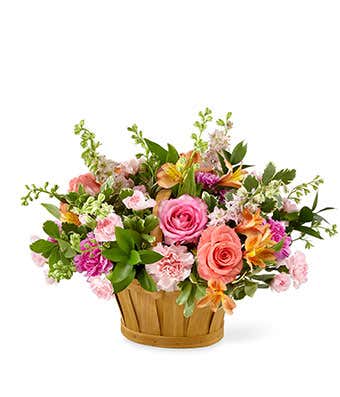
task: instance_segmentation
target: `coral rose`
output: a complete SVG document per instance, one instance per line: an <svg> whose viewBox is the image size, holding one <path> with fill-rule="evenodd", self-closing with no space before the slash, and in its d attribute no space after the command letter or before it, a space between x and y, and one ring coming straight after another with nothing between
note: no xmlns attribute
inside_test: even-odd
<svg viewBox="0 0 340 397"><path fill-rule="evenodd" d="M79 186L81 184L84 188L85 192L89 194L90 195L95 195L99 193L101 185L96 181L95 176L91 173L87 173L74 178L69 182L69 192L78 192Z"/></svg>
<svg viewBox="0 0 340 397"><path fill-rule="evenodd" d="M207 213L207 206L204 201L186 194L176 199L164 200L160 202L158 212L160 227L164 235L165 243L167 244L196 242L206 225L208 220Z"/></svg>
<svg viewBox="0 0 340 397"><path fill-rule="evenodd" d="M242 252L240 239L234 230L228 226L224 225L222 225L215 227L211 226L204 230L200 239L197 250L198 266L198 272L201 277L206 280L214 279L223 281L226 284L234 280L241 271L242 267Z"/></svg>

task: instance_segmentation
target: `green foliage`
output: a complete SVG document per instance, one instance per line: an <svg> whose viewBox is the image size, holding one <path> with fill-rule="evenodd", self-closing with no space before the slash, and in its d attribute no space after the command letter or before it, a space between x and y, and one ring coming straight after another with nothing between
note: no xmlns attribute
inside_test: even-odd
<svg viewBox="0 0 340 397"><path fill-rule="evenodd" d="M247 175L247 176L243 182L243 186L245 187L248 192L250 192L255 189L259 186L259 183L256 177L252 175Z"/></svg>
<svg viewBox="0 0 340 397"><path fill-rule="evenodd" d="M26 190L27 188L27 193L25 196L21 197L21 205L27 206L31 202L38 199L41 193L47 194L50 198L56 198L60 201L63 201L64 196L58 193L59 186L55 185L51 187L49 187L49 182L45 182L43 186L39 187L34 184L30 185L25 185Z"/></svg>
<svg viewBox="0 0 340 397"><path fill-rule="evenodd" d="M193 166L189 168L189 169L182 184L180 185L178 195L188 194L192 196L195 196L197 192L197 186L195 180L195 171L194 166Z"/></svg>
<svg viewBox="0 0 340 397"><path fill-rule="evenodd" d="M195 276L194 270L191 274L194 278L194 282L191 281L191 279L187 279L183 282L179 283L180 293L175 302L179 305L184 305L183 313L185 317L190 317L195 309L195 302L205 296L206 290L206 286L203 282L203 280L198 280Z"/></svg>
<svg viewBox="0 0 340 397"><path fill-rule="evenodd" d="M144 289L148 291L153 292L157 291L157 287L154 281L151 276L147 273L145 269L144 268L140 270L137 275L137 278L140 284Z"/></svg>
<svg viewBox="0 0 340 397"><path fill-rule="evenodd" d="M70 279L75 271L76 270L74 265L72 261L64 258L54 263L49 263L49 270L48 275L49 277L55 279L58 283L62 279Z"/></svg>
<svg viewBox="0 0 340 397"><path fill-rule="evenodd" d="M160 164L164 164L167 160L168 155L168 151L158 144L150 140L145 138L145 141L151 153L155 155L158 159L160 163Z"/></svg>
<svg viewBox="0 0 340 397"><path fill-rule="evenodd" d="M55 218L60 219L60 212L58 208L54 205L46 203L41 203L42 206L51 214L55 217Z"/></svg>
<svg viewBox="0 0 340 397"><path fill-rule="evenodd" d="M57 238L56 239L60 237L60 234L59 229L57 225L54 221L46 221L43 225L43 229L47 235L53 238Z"/></svg>
<svg viewBox="0 0 340 397"><path fill-rule="evenodd" d="M212 111L208 108L206 108L204 112L202 111L201 110L198 114L199 118L200 119L194 122L194 127L198 128L198 133L192 133L191 138L193 139L194 145L194 150L200 153L202 153L207 150L208 146L208 142L203 140L202 136L203 132L207 129L207 124L213 120Z"/></svg>
<svg viewBox="0 0 340 397"><path fill-rule="evenodd" d="M80 135L81 139L81 147L84 149L81 156L89 170L95 173L98 169L99 154L97 150L101 143L96 140L96 135L84 127L85 122L82 119L79 123L74 126L74 132L76 135Z"/></svg>
<svg viewBox="0 0 340 397"><path fill-rule="evenodd" d="M162 259L163 256L157 252L152 250L141 250L139 252L141 263L146 264L151 264L158 261Z"/></svg>
<svg viewBox="0 0 340 397"><path fill-rule="evenodd" d="M209 212L212 212L216 206L218 202L218 198L216 196L212 195L205 191L203 191L201 197L204 200L208 207Z"/></svg>
<svg viewBox="0 0 340 397"><path fill-rule="evenodd" d="M302 197L308 195L313 191L317 191L318 190L320 185L324 183L324 181L318 174L312 181L298 185L292 189L288 196L289 199L293 200L297 203L301 202Z"/></svg>
<svg viewBox="0 0 340 397"><path fill-rule="evenodd" d="M133 267L131 271L126 278L119 282L113 282L111 278L112 276L112 272L110 272L107 276L108 280L112 282L111 283L113 287L115 293L117 293L125 289L133 280L135 278L136 272L135 268Z"/></svg>
<svg viewBox="0 0 340 397"><path fill-rule="evenodd" d="M257 289L257 283L250 281L246 280L245 282L244 291L247 296L252 297L253 297Z"/></svg>
<svg viewBox="0 0 340 397"><path fill-rule="evenodd" d="M166 159L166 162L175 163L176 163L179 158L179 155L176 149L173 145L169 144L168 145L168 151Z"/></svg>
<svg viewBox="0 0 340 397"><path fill-rule="evenodd" d="M247 152L247 144L243 144L245 143L242 141L236 145L231 154L230 161L231 164L234 165L239 164L244 158Z"/></svg>
<svg viewBox="0 0 340 397"><path fill-rule="evenodd" d="M48 258L51 252L55 246L55 244L49 241L42 239L40 239L30 244L30 248L33 252L38 253L39 253L45 257L46 258Z"/></svg>
<svg viewBox="0 0 340 397"><path fill-rule="evenodd" d="M296 170L294 169L283 169L279 171L274 175L273 180L279 180L283 182L286 185L290 183L295 179L296 175Z"/></svg>
<svg viewBox="0 0 340 397"><path fill-rule="evenodd" d="M274 209L276 205L277 201L274 199L272 199L266 198L264 202L261 204L261 208L262 212L267 213L271 213Z"/></svg>
<svg viewBox="0 0 340 397"><path fill-rule="evenodd" d="M265 169L263 173L262 179L262 183L265 185L269 185L268 184L274 177L276 170L276 169L275 165L271 162L269 162Z"/></svg>
<svg viewBox="0 0 340 397"><path fill-rule="evenodd" d="M143 135L143 132L138 128L137 124L133 124L132 126L127 128L128 131L132 133L131 137L134 141L136 145L140 145L144 151L147 158L149 158L150 152L148 145Z"/></svg>

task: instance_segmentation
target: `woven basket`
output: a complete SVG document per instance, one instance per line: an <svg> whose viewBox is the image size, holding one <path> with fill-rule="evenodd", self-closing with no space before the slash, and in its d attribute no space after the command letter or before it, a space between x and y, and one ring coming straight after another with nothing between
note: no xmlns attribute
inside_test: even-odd
<svg viewBox="0 0 340 397"><path fill-rule="evenodd" d="M224 312L222 308L215 313L208 307L196 309L191 317L187 318L183 317L183 306L176 305L176 299L179 293L177 292L149 292L142 288L135 279L129 287L116 295L118 303L122 316L121 329L122 334L127 338L132 341L143 344L161 347L174 348L189 348L207 346L215 343L221 339L224 334Z"/></svg>

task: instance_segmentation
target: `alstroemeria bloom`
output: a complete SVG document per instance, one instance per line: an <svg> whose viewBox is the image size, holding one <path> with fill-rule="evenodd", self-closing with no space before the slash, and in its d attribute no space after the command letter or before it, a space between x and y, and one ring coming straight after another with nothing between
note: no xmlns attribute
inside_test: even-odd
<svg viewBox="0 0 340 397"><path fill-rule="evenodd" d="M152 199L147 197L144 193L139 190L135 189L132 195L122 200L125 206L129 209L136 210L136 211L154 207L156 205L156 201Z"/></svg>
<svg viewBox="0 0 340 397"><path fill-rule="evenodd" d="M232 298L225 294L226 288L225 284L220 280L214 280L212 279L208 281L208 287L206 291L206 296L199 300L197 304L198 308L204 307L210 305L212 310L212 311L216 312L221 303L225 312L230 315L233 314L233 310L236 306L236 305Z"/></svg>
<svg viewBox="0 0 340 397"><path fill-rule="evenodd" d="M242 181L244 177L247 173L244 169L243 171L241 166L234 172L233 172L231 167L230 171L227 174L222 176L217 184L220 186L225 187L229 187L239 189L242 185Z"/></svg>
<svg viewBox="0 0 340 397"><path fill-rule="evenodd" d="M264 232L265 228L265 220L261 217L260 213L260 209L259 209L254 213L250 212L246 207L242 212L242 217L243 219L241 223L235 229L237 233L239 233L243 234L247 236L249 235L253 235L254 233L258 233L262 234Z"/></svg>
<svg viewBox="0 0 340 397"><path fill-rule="evenodd" d="M267 223L263 234L257 233L249 234L245 242L245 251L243 255L252 270L252 266L257 266L263 268L266 266L266 262L275 262L276 258L275 253L273 246L277 244L275 241L271 240L271 233L269 225Z"/></svg>
<svg viewBox="0 0 340 397"><path fill-rule="evenodd" d="M78 215L68 210L69 206L67 203L61 203L60 208L60 221L66 223L71 223L76 225L79 226L81 225L81 221L79 219Z"/></svg>

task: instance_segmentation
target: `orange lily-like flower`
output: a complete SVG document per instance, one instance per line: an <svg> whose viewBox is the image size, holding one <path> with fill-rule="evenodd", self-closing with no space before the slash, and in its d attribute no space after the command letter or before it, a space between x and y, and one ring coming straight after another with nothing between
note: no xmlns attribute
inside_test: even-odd
<svg viewBox="0 0 340 397"><path fill-rule="evenodd" d="M241 223L239 223L235 230L238 234L239 233L246 235L253 235L254 233L258 233L263 234L265 229L265 221L263 217L261 217L260 213L260 209L259 209L254 213L250 212L246 207L242 212L242 217L243 219Z"/></svg>
<svg viewBox="0 0 340 397"><path fill-rule="evenodd" d="M271 239L271 233L270 228L267 223L264 228L264 232L262 233L255 232L248 235L245 244L245 251L243 257L245 258L251 269L255 266L257 266L261 268L265 268L267 262L271 262L275 261L274 249L273 248L277 243Z"/></svg>
<svg viewBox="0 0 340 397"><path fill-rule="evenodd" d="M232 298L225 294L226 288L225 284L220 280L214 280L212 279L208 281L208 287L206 291L206 296L199 300L197 304L198 308L204 307L210 305L212 310L212 311L216 312L221 303L223 308L227 314L233 314L233 310L236 306L236 305Z"/></svg>
<svg viewBox="0 0 340 397"><path fill-rule="evenodd" d="M242 185L242 181L247 171L243 170L241 165L235 172L233 172L231 164L227 164L228 168L229 168L229 172L221 177L218 183L218 185L223 187L240 188Z"/></svg>
<svg viewBox="0 0 340 397"><path fill-rule="evenodd" d="M81 225L78 215L70 211L68 211L68 204L64 203L63 202L60 206L60 218L61 222L67 223L71 223L76 225L79 226Z"/></svg>
<svg viewBox="0 0 340 397"><path fill-rule="evenodd" d="M192 151L187 153L181 154L176 164L170 163L166 163L162 165L157 173L157 182L160 187L167 189L169 189L178 184L183 182L187 171L192 166L200 161L200 157L199 153Z"/></svg>

